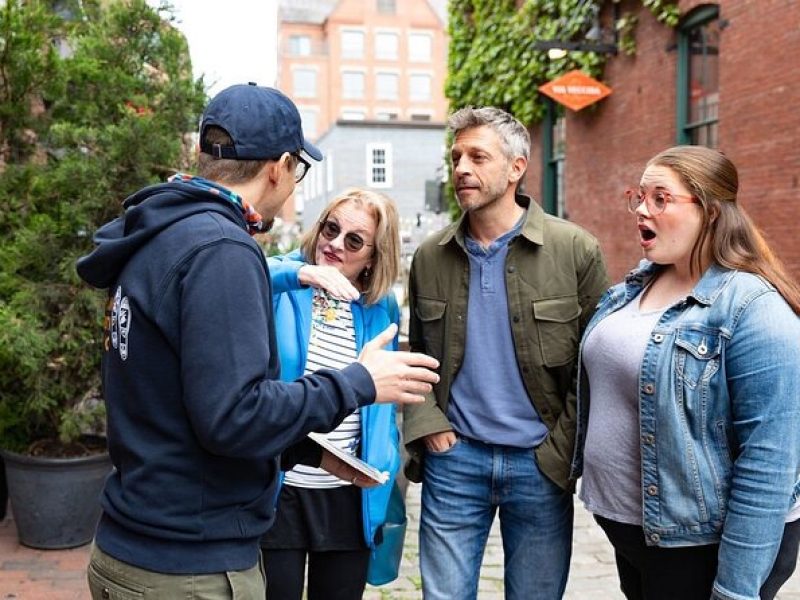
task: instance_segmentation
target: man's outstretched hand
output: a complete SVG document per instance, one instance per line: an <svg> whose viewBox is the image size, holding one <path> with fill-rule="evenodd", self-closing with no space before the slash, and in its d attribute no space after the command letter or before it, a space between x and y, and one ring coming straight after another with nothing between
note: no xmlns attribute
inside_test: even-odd
<svg viewBox="0 0 800 600"><path fill-rule="evenodd" d="M439 365L437 360L425 354L400 351L387 351L382 347L392 342L397 332L397 326L393 324L364 345L358 360L369 372L372 377L376 390L376 403L418 403L424 401L424 396L432 390L432 385L439 381L439 377L434 371Z"/></svg>

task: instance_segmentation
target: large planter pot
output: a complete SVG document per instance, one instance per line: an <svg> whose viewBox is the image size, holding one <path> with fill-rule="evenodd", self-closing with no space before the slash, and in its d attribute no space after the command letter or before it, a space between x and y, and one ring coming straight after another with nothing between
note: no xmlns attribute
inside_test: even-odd
<svg viewBox="0 0 800 600"><path fill-rule="evenodd" d="M107 453L75 458L53 458L23 455L0 449L0 454L5 461L6 475L12 513L16 524L20 543L30 547L44 549L61 549L79 546L91 542L100 514L99 498L104 482L112 467Z"/></svg>

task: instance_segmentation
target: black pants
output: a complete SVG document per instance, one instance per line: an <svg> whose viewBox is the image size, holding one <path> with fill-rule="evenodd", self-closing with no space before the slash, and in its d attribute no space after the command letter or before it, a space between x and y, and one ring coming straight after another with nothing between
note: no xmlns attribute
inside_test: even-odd
<svg viewBox="0 0 800 600"><path fill-rule="evenodd" d="M710 597L717 569L719 544L671 548L662 548L645 545L643 527L619 523L595 515L596 520L606 534L614 549L621 588L627 600L706 600ZM789 578L795 569L800 539L800 520L786 525L779 552L772 570L761 590L761 600L772 600L780 588Z"/></svg>
<svg viewBox="0 0 800 600"><path fill-rule="evenodd" d="M785 525L784 532L780 548L771 572L762 587L760 594L761 600L773 600L773 599L781 587L792 575L796 567L798 555L798 547L800 544L800 519Z"/></svg>
<svg viewBox="0 0 800 600"><path fill-rule="evenodd" d="M355 551L308 552L304 550L262 550L267 576L267 600L301 600L303 596L306 556L309 555L307 600L361 600L364 591L370 551L366 549ZM269 578L269 573L279 573L280 577Z"/></svg>

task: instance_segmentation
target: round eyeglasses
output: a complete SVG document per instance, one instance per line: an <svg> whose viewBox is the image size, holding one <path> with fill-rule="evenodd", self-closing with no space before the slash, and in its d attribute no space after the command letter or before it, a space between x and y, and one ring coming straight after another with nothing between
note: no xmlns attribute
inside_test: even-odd
<svg viewBox="0 0 800 600"><path fill-rule="evenodd" d="M297 152L292 152L294 153L289 153L296 159L295 174L295 183L299 183L304 178L308 171L311 167L311 163L306 160Z"/></svg>
<svg viewBox="0 0 800 600"><path fill-rule="evenodd" d="M347 232L344 236L344 245L345 249L351 252L358 252L365 246L371 246L374 244L367 244L361 236L353 232ZM342 232L340 225L336 222L332 220L325 220L321 225L320 233L327 241L332 241L338 238Z"/></svg>
<svg viewBox="0 0 800 600"><path fill-rule="evenodd" d="M628 211L634 215L643 202L645 203L648 213L652 216L658 215L664 212L668 204L673 203L698 203L697 197L692 195L680 195L674 194L662 189L657 188L649 191L644 191L640 189L630 189L626 190L625 195Z"/></svg>

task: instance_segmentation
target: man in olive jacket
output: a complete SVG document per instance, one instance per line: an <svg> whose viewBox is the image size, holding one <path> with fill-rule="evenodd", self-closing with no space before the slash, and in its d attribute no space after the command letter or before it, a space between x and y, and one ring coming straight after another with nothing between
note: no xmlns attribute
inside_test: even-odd
<svg viewBox="0 0 800 600"><path fill-rule="evenodd" d="M463 217L426 240L416 252L410 271L410 348L435 356L441 363L440 380L424 404L404 408L404 435L411 459L406 469L410 481L423 481L420 532L420 563L425 600L476 598L480 565L490 527L499 506L505 557L505 598L560 599L564 593L571 554L573 482L568 477L574 443L576 420L575 373L580 335L609 281L597 241L579 226L545 214L533 200L515 192L528 163L530 140L527 130L512 116L496 108L465 108L452 115L448 124L455 136L451 152L454 185Z"/></svg>

